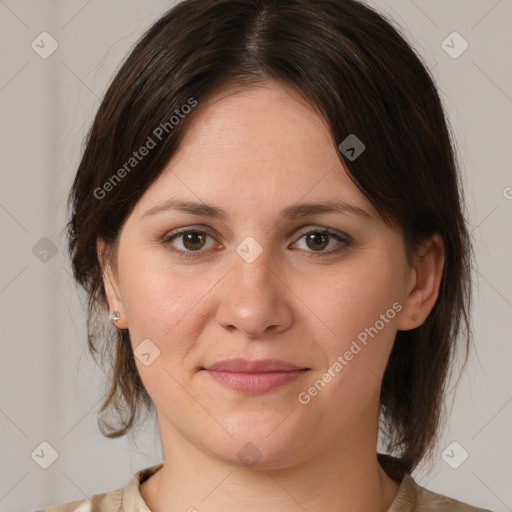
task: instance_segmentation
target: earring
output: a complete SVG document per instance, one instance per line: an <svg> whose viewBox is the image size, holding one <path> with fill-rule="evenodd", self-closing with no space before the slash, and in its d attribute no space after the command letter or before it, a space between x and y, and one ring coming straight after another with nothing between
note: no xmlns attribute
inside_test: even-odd
<svg viewBox="0 0 512 512"><path fill-rule="evenodd" d="M117 311L115 311L108 315L110 320L113 324L119 320L120 318L120 313Z"/></svg>
<svg viewBox="0 0 512 512"><path fill-rule="evenodd" d="M417 315L413 315L412 318L413 321L415 321L419 318L418 317Z"/></svg>

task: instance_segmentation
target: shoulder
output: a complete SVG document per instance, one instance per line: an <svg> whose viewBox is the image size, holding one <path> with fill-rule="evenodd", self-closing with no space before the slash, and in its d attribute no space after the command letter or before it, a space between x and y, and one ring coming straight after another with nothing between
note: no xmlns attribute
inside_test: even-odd
<svg viewBox="0 0 512 512"><path fill-rule="evenodd" d="M149 508L145 504L140 493L140 484L142 483L162 467L163 463L158 464L141 470L132 475L129 481L124 487L108 492L93 495L86 499L77 500L41 509L34 510L33 512L150 512Z"/></svg>
<svg viewBox="0 0 512 512"><path fill-rule="evenodd" d="M118 512L121 510L123 489L94 495L89 498L81 500L77 500L37 510L33 512Z"/></svg>
<svg viewBox="0 0 512 512"><path fill-rule="evenodd" d="M418 486L419 488L417 503L417 512L431 512L443 512L447 511L454 512L492 512L487 509L480 508L443 495L438 494Z"/></svg>
<svg viewBox="0 0 512 512"><path fill-rule="evenodd" d="M410 474L407 474L403 477L398 494L393 505L388 512L493 512L487 509L482 509L449 497L432 492L417 484Z"/></svg>

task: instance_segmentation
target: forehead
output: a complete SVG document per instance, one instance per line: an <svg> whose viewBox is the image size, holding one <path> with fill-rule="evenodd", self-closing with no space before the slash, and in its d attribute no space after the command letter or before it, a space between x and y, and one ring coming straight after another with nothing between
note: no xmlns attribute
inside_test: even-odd
<svg viewBox="0 0 512 512"><path fill-rule="evenodd" d="M257 83L254 87L231 85L220 90L210 98L198 104L178 148L167 167L176 169L186 162L186 167L195 166L196 173L204 171L213 178L229 177L231 183L241 178L248 179L257 172L260 177L263 172L269 180L272 175L290 181L298 181L305 171L315 170L315 174L326 172L336 164L342 167L335 144L324 119L293 90L276 82ZM270 187L272 181L266 182Z"/></svg>
<svg viewBox="0 0 512 512"><path fill-rule="evenodd" d="M265 82L251 86L229 85L219 90L207 100L199 102L177 150L160 176L143 197L143 206L148 208L148 202L168 200L171 193L183 200L210 203L213 196L216 203L235 204L255 212L264 206L275 211L286 202L288 206L301 200L308 202L324 200L345 201L372 212L372 207L350 179L324 119L296 91L277 82Z"/></svg>
<svg viewBox="0 0 512 512"><path fill-rule="evenodd" d="M187 129L187 135L193 136L204 135L205 129L217 129L217 133L221 133L223 129L230 131L237 127L242 137L248 131L263 138L271 127L273 133L280 132L281 136L287 138L296 136L302 128L307 127L313 137L320 135L331 137L326 121L316 111L313 105L309 103L295 89L279 82L269 80L248 85L233 83L228 84L219 89L205 100L200 101L193 118Z"/></svg>

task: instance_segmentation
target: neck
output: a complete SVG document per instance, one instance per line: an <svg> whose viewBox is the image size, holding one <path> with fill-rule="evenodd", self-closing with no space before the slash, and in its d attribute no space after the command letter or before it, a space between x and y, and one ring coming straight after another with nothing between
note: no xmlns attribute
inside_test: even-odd
<svg viewBox="0 0 512 512"><path fill-rule="evenodd" d="M335 447L328 445L324 451L315 450L314 456L304 458L301 462L285 467L259 468L233 464L207 454L182 438L171 426L160 424L162 442L164 466L140 487L141 495L152 512L162 512L170 510L197 511L203 512L221 510L227 512L243 510L249 512L265 511L270 512L323 512L330 509L339 512L368 511L387 512L398 492L399 484L390 478L377 462L376 443L361 439L361 433ZM360 447L369 447L373 449L364 450Z"/></svg>

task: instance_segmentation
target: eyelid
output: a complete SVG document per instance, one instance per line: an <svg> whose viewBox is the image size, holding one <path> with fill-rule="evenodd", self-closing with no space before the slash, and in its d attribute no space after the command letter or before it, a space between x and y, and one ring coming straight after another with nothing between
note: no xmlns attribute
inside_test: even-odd
<svg viewBox="0 0 512 512"><path fill-rule="evenodd" d="M200 225L189 225L191 226L186 226L172 230L166 233L163 237L170 238L184 232L204 232L213 237L212 230L208 227Z"/></svg>
<svg viewBox="0 0 512 512"><path fill-rule="evenodd" d="M347 242L352 241L352 238L344 232L340 232L336 230L324 226L314 225L309 225L305 227L298 230L297 235L302 236L311 232L319 232L337 236L341 238L346 240Z"/></svg>
<svg viewBox="0 0 512 512"><path fill-rule="evenodd" d="M193 232L209 235L211 238L216 239L217 235L213 233L211 229L205 226L185 226L187 227L178 228L166 233L162 238L163 243L168 243L172 239L184 233ZM189 252L205 252L203 251L186 251Z"/></svg>

